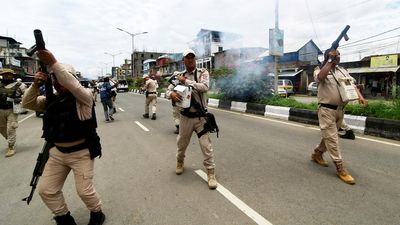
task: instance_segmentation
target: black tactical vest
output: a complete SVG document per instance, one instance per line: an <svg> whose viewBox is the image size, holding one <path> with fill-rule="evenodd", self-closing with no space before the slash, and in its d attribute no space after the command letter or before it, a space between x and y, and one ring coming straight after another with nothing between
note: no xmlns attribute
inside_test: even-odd
<svg viewBox="0 0 400 225"><path fill-rule="evenodd" d="M71 94L67 94L67 96L60 97L56 97L52 102L47 105L46 112L43 118L43 136L45 140L52 143L57 142L69 142L76 141L80 139L86 138L89 133L95 132L95 125L96 123L95 118L93 118L83 121L80 120L77 113L76 101L75 97Z"/></svg>
<svg viewBox="0 0 400 225"><path fill-rule="evenodd" d="M6 85L0 82L0 109L9 109L13 108L13 102L11 101L7 101L7 98L15 98L16 96L16 91L19 86L20 85L16 84L11 88L6 88Z"/></svg>

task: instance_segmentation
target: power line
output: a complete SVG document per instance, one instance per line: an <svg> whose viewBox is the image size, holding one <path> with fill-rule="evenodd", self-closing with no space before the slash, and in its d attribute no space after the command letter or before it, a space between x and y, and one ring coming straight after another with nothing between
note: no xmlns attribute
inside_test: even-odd
<svg viewBox="0 0 400 225"><path fill-rule="evenodd" d="M343 48L350 48L358 46L367 44L381 41L390 39L400 37L400 35L398 35L390 37L377 40L368 42L366 42L354 45L348 46L350 45L346 45L343 47L343 45L339 47Z"/></svg>
<svg viewBox="0 0 400 225"><path fill-rule="evenodd" d="M312 16L311 15L308 2L309 1L305 0L307 8L308 13L312 24L313 30L315 34L317 43L318 43L319 46L320 44L318 38L318 37L315 27Z"/></svg>
<svg viewBox="0 0 400 225"><path fill-rule="evenodd" d="M373 38L387 33L400 29L400 27L396 27L396 28L380 33L366 38L356 41L342 45L342 47L345 46L350 45L356 43L357 43Z"/></svg>

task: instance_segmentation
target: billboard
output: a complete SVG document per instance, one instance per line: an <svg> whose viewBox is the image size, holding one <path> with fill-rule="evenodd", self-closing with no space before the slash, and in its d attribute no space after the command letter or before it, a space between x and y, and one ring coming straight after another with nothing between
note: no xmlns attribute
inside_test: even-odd
<svg viewBox="0 0 400 225"><path fill-rule="evenodd" d="M284 34L283 30L277 29L273 28L275 29L269 29L269 54L273 56L283 56L283 42Z"/></svg>
<svg viewBox="0 0 400 225"><path fill-rule="evenodd" d="M391 55L379 56L371 57L370 66L371 67L390 67L397 66L398 64L398 56L396 53L395 55Z"/></svg>

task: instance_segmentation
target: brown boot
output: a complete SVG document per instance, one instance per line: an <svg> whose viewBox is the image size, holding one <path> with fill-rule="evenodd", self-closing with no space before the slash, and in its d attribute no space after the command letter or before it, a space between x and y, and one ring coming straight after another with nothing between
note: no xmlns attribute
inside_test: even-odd
<svg viewBox="0 0 400 225"><path fill-rule="evenodd" d="M7 150L6 155L5 153L5 157L10 157L14 155L15 155L15 151L14 147L9 147Z"/></svg>
<svg viewBox="0 0 400 225"><path fill-rule="evenodd" d="M217 181L215 176L215 172L214 168L212 169L207 169L208 173L208 186L210 189L214 189L217 188Z"/></svg>
<svg viewBox="0 0 400 225"><path fill-rule="evenodd" d="M176 173L177 175L181 175L183 173L184 169L183 164L184 166L184 162L182 161L177 161Z"/></svg>
<svg viewBox="0 0 400 225"><path fill-rule="evenodd" d="M311 156L311 160L324 167L328 167L328 163L323 158L323 152L319 151L321 150L315 149L313 154Z"/></svg>
<svg viewBox="0 0 400 225"><path fill-rule="evenodd" d="M77 225L74 219L71 215L69 211L67 214L61 216L57 216L53 218L55 219L57 225Z"/></svg>
<svg viewBox="0 0 400 225"><path fill-rule="evenodd" d="M337 171L337 176L344 182L351 185L355 184L354 178L349 174L345 167L344 167L342 162L335 162L336 167Z"/></svg>

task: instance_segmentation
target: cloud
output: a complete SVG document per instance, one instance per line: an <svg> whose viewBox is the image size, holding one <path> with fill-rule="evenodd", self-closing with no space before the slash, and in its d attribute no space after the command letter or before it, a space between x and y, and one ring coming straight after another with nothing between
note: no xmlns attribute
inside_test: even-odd
<svg viewBox="0 0 400 225"><path fill-rule="evenodd" d="M236 33L242 36L242 47L268 47L268 29L275 27L275 1L255 0L250 1L242 0L195 0L191 1L177 0L164 1L148 0L115 0L111 1L99 0L63 0L59 1L45 0L19 0L7 5L7 10L3 10L0 16L0 35L13 37L28 48L34 43L33 30L37 28L41 29L48 47L60 61L72 64L85 76L94 77L105 71L105 63L108 63L108 71L112 63L112 57L103 52L115 53L122 52L123 54L114 57L117 65L122 64L124 59L129 57L132 50L132 40L130 36L116 29L117 26L132 33L147 31L148 34L135 36L135 49L156 50L162 52L182 52L195 37L201 28ZM284 51L295 51L312 38L321 49L328 48L346 24L350 25L349 35L352 42L397 27L400 8L400 0L356 0L352 1L342 0L329 1L335 7L327 7L327 1L309 0L281 0L279 8L279 27L284 30ZM377 52L395 51L396 44L391 47ZM348 49L352 56L360 57L358 53L354 53L354 49ZM371 48L371 51L360 54L370 54L377 51ZM341 56L346 59L346 50Z"/></svg>

